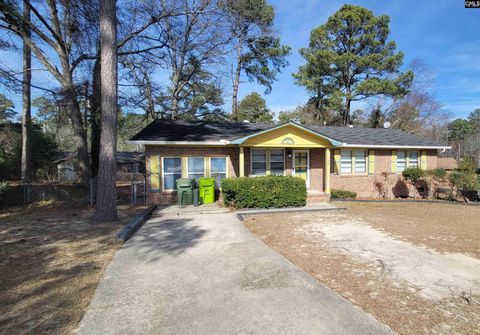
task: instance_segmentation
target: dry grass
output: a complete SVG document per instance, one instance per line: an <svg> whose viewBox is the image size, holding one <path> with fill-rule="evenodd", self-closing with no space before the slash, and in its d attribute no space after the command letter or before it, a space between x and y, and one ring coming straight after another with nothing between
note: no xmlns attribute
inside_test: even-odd
<svg viewBox="0 0 480 335"><path fill-rule="evenodd" d="M92 208L59 206L45 204L31 208L19 208L0 212L0 329L3 334L70 334L80 320L92 297L98 283L106 267L121 244L114 236L132 217L144 209L139 207L131 208L124 206L119 207L120 222L104 224L92 224L88 222L92 214Z"/></svg>
<svg viewBox="0 0 480 335"><path fill-rule="evenodd" d="M387 325L400 334L480 334L480 306L479 297L470 297L469 301L457 296L439 301L426 300L416 293L418 289L409 283L394 279L385 274L380 264L366 263L332 247L324 237L308 235L308 226L317 214L289 214L263 215L247 218L244 224L268 245L328 286ZM480 208L476 207L441 204L383 203L342 203L342 207L348 207L347 215L353 218L363 218L368 224L396 237L432 248L444 252L449 251L467 253L478 258L480 241Z"/></svg>

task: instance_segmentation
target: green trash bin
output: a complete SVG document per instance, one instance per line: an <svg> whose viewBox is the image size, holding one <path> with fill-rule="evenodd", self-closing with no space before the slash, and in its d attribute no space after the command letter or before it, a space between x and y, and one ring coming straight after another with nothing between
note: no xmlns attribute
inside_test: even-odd
<svg viewBox="0 0 480 335"><path fill-rule="evenodd" d="M198 181L199 189L199 193L200 203L205 204L210 204L215 202L215 178L199 178Z"/></svg>
<svg viewBox="0 0 480 335"><path fill-rule="evenodd" d="M191 205L193 202L193 197L194 179L186 178L180 178L176 180L177 194L177 204L180 205Z"/></svg>

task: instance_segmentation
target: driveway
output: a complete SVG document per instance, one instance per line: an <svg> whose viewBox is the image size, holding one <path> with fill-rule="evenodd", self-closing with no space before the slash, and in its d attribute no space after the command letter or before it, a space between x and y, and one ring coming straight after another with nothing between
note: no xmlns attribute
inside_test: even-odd
<svg viewBox="0 0 480 335"><path fill-rule="evenodd" d="M78 329L78 334L394 334L391 330L334 292L269 248L249 232L233 213L216 214L178 215L166 214L153 217L118 251L108 268Z"/></svg>

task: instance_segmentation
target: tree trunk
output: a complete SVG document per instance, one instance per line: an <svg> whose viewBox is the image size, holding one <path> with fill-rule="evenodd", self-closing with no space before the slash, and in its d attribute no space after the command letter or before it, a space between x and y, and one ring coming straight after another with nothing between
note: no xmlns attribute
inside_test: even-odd
<svg viewBox="0 0 480 335"><path fill-rule="evenodd" d="M232 118L234 121L238 121L238 109L237 111L238 103L238 91L240 82L241 68L242 64L241 59L241 52L242 48L241 45L241 41L237 47L237 57L236 68L234 76L233 84L232 103Z"/></svg>
<svg viewBox="0 0 480 335"><path fill-rule="evenodd" d="M95 177L98 175L99 158L100 148L101 126L101 62L99 56L95 61L93 70L92 81L93 82L92 87L91 112L90 114L91 132L91 152L90 150L92 176Z"/></svg>
<svg viewBox="0 0 480 335"><path fill-rule="evenodd" d="M32 176L31 165L31 51L29 46L25 43L23 43L23 73L22 96L22 144L21 167L21 176L22 180L26 181L30 180ZM23 17L26 22L30 21L30 0L23 0ZM26 34L31 37L29 26L25 25Z"/></svg>
<svg viewBox="0 0 480 335"><path fill-rule="evenodd" d="M101 107L102 113L101 138L99 166L99 170L97 184L97 196L94 220L98 222L108 222L117 220L117 211L116 202L117 198L116 185L116 154L117 132L117 59L116 36L116 0L102 0L100 3L100 31L101 53Z"/></svg>
<svg viewBox="0 0 480 335"><path fill-rule="evenodd" d="M343 122L343 125L346 126L350 124L350 117L351 103L351 99L348 97L349 93L347 93L346 104L346 109Z"/></svg>

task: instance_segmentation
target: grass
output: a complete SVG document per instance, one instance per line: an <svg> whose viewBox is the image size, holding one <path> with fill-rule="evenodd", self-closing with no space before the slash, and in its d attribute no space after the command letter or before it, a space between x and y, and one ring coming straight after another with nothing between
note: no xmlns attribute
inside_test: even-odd
<svg viewBox="0 0 480 335"><path fill-rule="evenodd" d="M144 207L131 208L127 206L119 206L120 221L114 223L94 224L89 222L93 209L80 206L62 206L45 203L31 208L18 208L0 212L0 271L1 275L0 288L0 327L3 333L18 334L35 334L39 333L68 334L73 331L82 317L92 297L103 272L121 243L114 236L133 216L141 211Z"/></svg>
<svg viewBox="0 0 480 335"><path fill-rule="evenodd" d="M465 291L465 296L454 296L438 301L433 301L422 298L418 293L422 288L416 287L396 278L389 276L388 269L382 268L383 262L369 263L351 255L348 251L332 248L331 242L319 231L312 227L312 223L320 222L333 225L354 219L396 238L440 252L451 252L465 254L480 259L480 207L432 203L366 203L342 202L341 206L349 209L336 215L334 211L327 214L316 213L259 215L254 217L248 217L244 222L247 227L270 247L355 304L400 334L480 334L478 326L480 322L480 297ZM370 249L367 242L365 249Z"/></svg>

